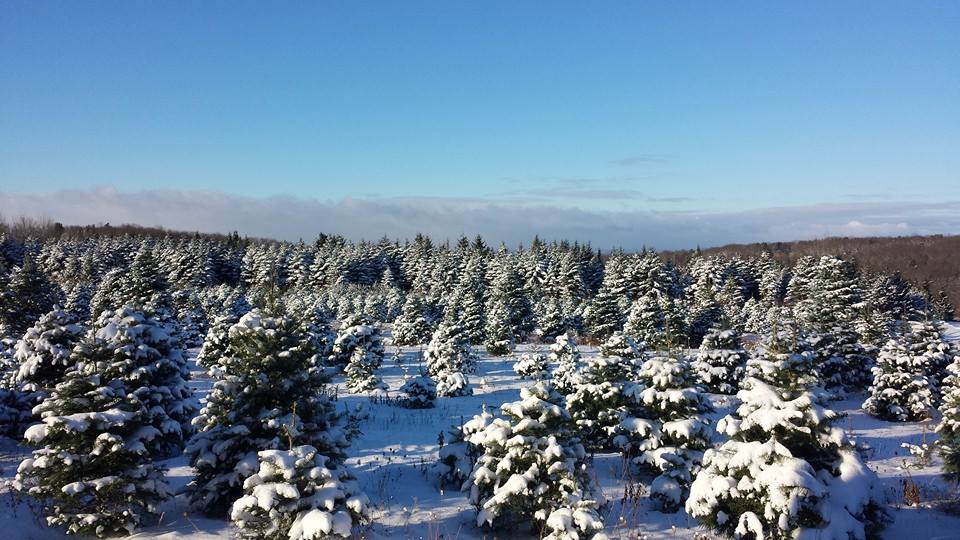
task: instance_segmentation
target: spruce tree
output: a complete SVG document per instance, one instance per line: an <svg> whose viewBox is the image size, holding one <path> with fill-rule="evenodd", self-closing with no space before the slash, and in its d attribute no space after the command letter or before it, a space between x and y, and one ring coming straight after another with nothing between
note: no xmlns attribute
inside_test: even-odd
<svg viewBox="0 0 960 540"><path fill-rule="evenodd" d="M466 374L476 372L478 359L462 332L462 328L454 321L443 321L434 334L424 354L428 374L437 381L437 393L441 396L458 396L469 395L473 392L469 387L469 381Z"/></svg>
<svg viewBox="0 0 960 540"><path fill-rule="evenodd" d="M469 499L478 510L477 525L493 528L500 528L524 522L530 523L541 538L590 538L604 528L597 509L600 504L586 471L586 451L570 430L570 415L563 406L563 397L544 382L521 390L521 400L505 404L500 409L505 418L494 419L482 430L470 436L469 441L480 449L481 453L465 486L470 488Z"/></svg>
<svg viewBox="0 0 960 540"><path fill-rule="evenodd" d="M686 360L671 355L652 358L644 362L637 377L638 383L624 387L625 411L616 429L618 433L614 440L633 466L657 475L650 487L651 497L656 507L665 512L675 512L682 506L694 477L699 470L703 457L703 451L711 445L712 431L709 420L704 415L712 410L706 395L696 386L693 370Z"/></svg>
<svg viewBox="0 0 960 540"><path fill-rule="evenodd" d="M0 327L10 336L19 337L44 314L50 311L58 299L53 287L37 266L34 258L28 255L24 258L22 266L13 268L6 280L6 287L0 291Z"/></svg>
<svg viewBox="0 0 960 540"><path fill-rule="evenodd" d="M943 459L943 474L949 480L955 483L960 481L960 356L957 356L949 368L950 375L945 379L942 389L942 399L939 409L941 420L936 428L936 432L939 437L938 444L938 450Z"/></svg>
<svg viewBox="0 0 960 540"><path fill-rule="evenodd" d="M885 420L905 422L921 420L928 417L935 403L936 395L936 383L930 379L924 356L916 356L901 339L890 339L880 351L875 365L872 369L873 383L870 388L871 395L863 404L863 409L872 415Z"/></svg>
<svg viewBox="0 0 960 540"><path fill-rule="evenodd" d="M321 359L301 333L297 322L285 316L271 316L256 309L244 315L230 330L228 345L224 357L222 378L216 381L205 406L194 421L198 431L184 450L197 474L187 488L193 507L211 514L223 514L243 493L243 481L253 472L258 453L265 450L286 450L306 444L339 464L349 443L350 431L325 390L330 379L321 365Z"/></svg>
<svg viewBox="0 0 960 540"><path fill-rule="evenodd" d="M422 299L416 295L412 294L407 296L401 314L393 323L393 345L406 346L419 345L425 343L430 339L432 328L427 316L427 311Z"/></svg>
<svg viewBox="0 0 960 540"><path fill-rule="evenodd" d="M430 376L420 375L422 376L412 377L406 380L399 390L403 395L401 402L402 406L413 409L434 408L437 395L437 385Z"/></svg>
<svg viewBox="0 0 960 540"><path fill-rule="evenodd" d="M698 380L709 392L732 395L736 393L745 373L747 355L740 343L740 337L735 330L715 330L705 335L698 352L693 367Z"/></svg>
<svg viewBox="0 0 960 540"><path fill-rule="evenodd" d="M573 420L575 429L584 445L592 452L605 450L613 448L612 440L622 416L626 411L624 392L630 381L634 379L639 367L634 361L612 356L589 356L586 361L570 394L566 396L567 406Z"/></svg>
<svg viewBox="0 0 960 540"><path fill-rule="evenodd" d="M601 356L608 357L617 357L626 360L634 360L642 358L643 351L640 345L631 337L621 332L616 332L600 345L599 350Z"/></svg>
<svg viewBox="0 0 960 540"><path fill-rule="evenodd" d="M507 304L500 298L495 298L490 303L490 310L487 315L486 341L485 346L488 353L494 356L504 356L510 354L514 344L515 336L511 326L511 319L509 310Z"/></svg>
<svg viewBox="0 0 960 540"><path fill-rule="evenodd" d="M367 333L366 339L357 339L357 345L354 349L344 371L348 378L347 385L348 390L355 393L385 388L384 383L376 373L383 361L384 349L381 340L372 340L368 335L377 332L374 326L362 325L354 328L356 333L363 332Z"/></svg>
<svg viewBox="0 0 960 540"><path fill-rule="evenodd" d="M329 361L333 365L345 368L355 357L354 353L358 349L362 349L374 359L378 357L382 360L384 353L383 342L378 325L366 324L362 318L353 320L345 320L342 324L329 356Z"/></svg>
<svg viewBox="0 0 960 540"><path fill-rule="evenodd" d="M552 376L552 385L555 390L565 395L571 393L580 381L581 369L581 356L576 343L568 332L557 337L555 341L550 347L550 362L556 364Z"/></svg>
<svg viewBox="0 0 960 540"><path fill-rule="evenodd" d="M544 380L550 377L548 357L539 350L533 350L519 356L513 367L519 378L523 379Z"/></svg>
<svg viewBox="0 0 960 540"><path fill-rule="evenodd" d="M624 315L620 302L621 297L610 288L603 286L591 302L584 318L584 324L589 335L598 342L605 340L616 331L622 330L625 322Z"/></svg>
<svg viewBox="0 0 960 540"><path fill-rule="evenodd" d="M100 537L132 533L146 519L157 513L157 505L171 494L163 478L163 469L153 463L150 449L167 436L156 426L158 414L167 417L166 411L160 411L155 396L156 388L141 380L155 374L149 362L143 362L123 351L126 346L111 336L98 332L91 334L74 349L72 361L76 366L44 401L35 410L43 421L27 430L25 439L37 448L30 457L20 464L14 488L39 500L50 526L65 527L69 533L96 535ZM126 317L142 323L142 315L121 308L113 316L101 318L109 325L119 324L129 330L137 327L122 322ZM174 422L169 427L175 429L180 427Z"/></svg>
<svg viewBox="0 0 960 540"><path fill-rule="evenodd" d="M354 526L368 521L368 498L361 490L357 482L343 464L321 453L314 446L303 445L284 450L274 449L258 452L258 470L243 482L244 495L233 503L230 517L238 530L237 538L255 540L309 540L323 538L352 538Z"/></svg>
<svg viewBox="0 0 960 540"><path fill-rule="evenodd" d="M887 520L875 485L876 475L865 464L840 427L835 425L844 417L824 406L824 394L818 390L811 356L800 348L789 333L771 335L754 350L748 371L757 376L747 379L738 395L742 405L718 423L718 430L731 438L719 448L706 451L702 469L694 480L686 506L687 513L718 533L742 538L783 540L804 537L841 538L867 538L875 536Z"/></svg>

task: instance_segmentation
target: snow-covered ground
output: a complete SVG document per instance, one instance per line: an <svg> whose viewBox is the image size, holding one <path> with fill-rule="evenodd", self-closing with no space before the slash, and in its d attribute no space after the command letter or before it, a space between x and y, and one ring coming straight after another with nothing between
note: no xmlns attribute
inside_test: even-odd
<svg viewBox="0 0 960 540"><path fill-rule="evenodd" d="M349 462L370 499L372 524L360 533L364 538L465 539L490 537L475 526L475 513L463 493L439 489L434 485L427 469L436 461L439 434L479 413L485 404L496 414L500 404L518 399L520 387L529 382L518 379L512 369L513 358L482 357L479 374L472 376L473 397L439 398L435 409L411 410L365 395L348 395L339 379L340 392L339 405L350 408L364 407L370 416L362 425L363 434L351 446ZM945 511L942 502L950 497L951 489L939 476L940 461L935 455L929 465L920 467L901 443L933 442L933 422L897 424L873 419L859 408L863 395L833 403L835 408L849 414L844 425L859 442L868 445L868 463L879 474L894 521L883 534L886 539L960 539L960 515ZM610 538L712 538L684 513L666 514L651 510L641 487L629 478L618 455L596 455L592 473L607 497L606 522ZM185 498L180 495L165 505L160 523L136 534L134 538L185 538L208 539L232 537L232 523L189 512ZM25 501L18 502L5 486L0 493L0 539L56 539L67 536L50 529L36 518ZM416 375L420 356L417 348L402 348L397 362L391 347L380 373L390 387L390 395L396 395L406 372ZM18 462L29 452L9 439L0 438L0 474L6 480L15 474ZM181 489L190 479L191 470L182 457L167 461L169 480L175 489ZM922 503L916 508L903 505L903 484L908 478L920 487ZM734 402L730 397L714 396L715 419L727 413ZM202 397L212 385L203 373L196 372L192 384ZM496 538L524 538L530 535L525 531L500 531ZM596 354L594 349L581 347L583 355ZM960 328L953 327L953 338L960 338ZM530 348L523 345L517 354Z"/></svg>

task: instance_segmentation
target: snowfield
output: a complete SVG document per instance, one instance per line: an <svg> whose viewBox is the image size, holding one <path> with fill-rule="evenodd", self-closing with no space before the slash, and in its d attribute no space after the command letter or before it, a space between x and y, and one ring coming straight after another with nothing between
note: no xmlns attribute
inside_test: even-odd
<svg viewBox="0 0 960 540"><path fill-rule="evenodd" d="M438 489L430 473L443 437L449 439L448 428L468 420L485 406L496 415L501 404L519 399L519 389L531 382L519 379L512 368L517 357L535 346L522 344L510 357L491 357L482 353L478 373L469 377L473 396L438 398L435 409L405 409L394 401L405 375L416 376L422 364L422 347L388 347L383 366L378 372L390 389L382 394L348 394L343 375L334 379L339 391L338 406L354 410L362 408L368 415L361 425L362 433L350 447L348 462L370 500L372 523L356 532L356 538L467 539L492 537L476 526L476 512L462 492ZM878 473L893 521L884 532L885 539L960 539L960 511L947 505L953 490L940 476L940 461L936 454L924 465L900 445L931 443L936 419L920 423L895 423L878 420L865 414L859 407L867 395L859 394L831 404L837 411L848 414L841 424L861 447L869 466ZM651 478L631 479L619 454L599 454L594 457L591 475L602 489L608 503L604 511L606 531L611 538L689 538L708 539L714 537L683 511L667 515L651 509L646 490ZM226 519L211 519L189 511L185 496L181 494L165 504L159 523L146 527L131 538L177 539L220 539L233 537L234 525ZM5 484L0 490L0 537L10 540L60 538L67 535L45 526L34 514L26 500L18 500ZM16 473L17 465L30 451L12 440L0 438L0 471L5 483ZM162 462L169 468L167 475L173 489L181 491L193 475L183 456ZM729 412L738 402L730 396L711 395L716 411L709 416L715 421ZM201 398L210 390L211 380L191 362L193 373L191 385ZM905 505L904 489L913 483L919 488L920 505ZM530 538L529 530L497 531L495 538ZM950 328L950 339L960 340L960 325ZM595 348L580 346L583 357L598 354Z"/></svg>

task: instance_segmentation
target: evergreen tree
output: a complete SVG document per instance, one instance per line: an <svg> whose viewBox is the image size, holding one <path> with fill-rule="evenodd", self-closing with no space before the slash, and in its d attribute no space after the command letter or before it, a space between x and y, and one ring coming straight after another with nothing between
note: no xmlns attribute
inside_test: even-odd
<svg viewBox="0 0 960 540"><path fill-rule="evenodd" d="M619 425L622 416L626 411L624 391L629 382L635 378L638 367L633 361L617 357L589 356L579 375L577 383L566 397L568 409L579 437L590 452L610 449L613 445L612 439Z"/></svg>
<svg viewBox="0 0 960 540"><path fill-rule="evenodd" d="M888 341L880 351L876 364L872 369L873 383L870 389L871 396L863 403L863 407L868 413L881 419L904 422L921 420L928 417L935 403L936 385L927 375L928 369L925 357L914 355L901 338Z"/></svg>
<svg viewBox="0 0 960 540"><path fill-rule="evenodd" d="M546 341L554 339L568 330L571 325L562 301L556 298L550 297L541 302L538 317L538 327L537 332L542 340Z"/></svg>
<svg viewBox="0 0 960 540"><path fill-rule="evenodd" d="M686 498L690 485L699 469L703 458L703 451L711 445L712 431L709 420L703 415L712 410L707 398L695 385L694 374L688 362L671 356L651 358L643 363L637 378L640 383L624 387L625 411L617 428L619 432L614 441L634 466L658 474L650 486L651 497L656 507L667 512L676 512Z"/></svg>
<svg viewBox="0 0 960 540"><path fill-rule="evenodd" d="M816 352L818 374L821 382L828 389L843 392L852 392L861 391L867 387L872 380L871 370L873 362L867 351L858 341L858 337L855 331L848 327L836 327L830 332L814 336L811 340L811 345Z"/></svg>
<svg viewBox="0 0 960 540"><path fill-rule="evenodd" d="M747 355L740 343L740 337L735 330L715 330L705 335L698 352L693 367L699 382L710 392L722 394L735 394L745 373Z"/></svg>
<svg viewBox="0 0 960 540"><path fill-rule="evenodd" d="M565 395L571 393L580 381L581 361L581 356L576 343L568 332L557 337L555 343L551 344L550 362L556 364L552 377L552 385L555 390Z"/></svg>
<svg viewBox="0 0 960 540"><path fill-rule="evenodd" d="M73 362L76 367L35 410L42 418L42 423L28 428L26 440L37 448L31 456L20 464L13 487L41 501L49 525L63 527L70 533L95 535L100 537L132 533L144 520L157 513L157 504L171 495L163 477L163 469L153 463L150 448L167 435L156 427L157 403L153 398L154 388L140 385L140 377L152 375L149 362L140 362L119 350L117 341L101 333L89 335L73 352ZM101 319L113 324L123 317L138 318L133 312L120 310L112 317Z"/></svg>
<svg viewBox="0 0 960 540"><path fill-rule="evenodd" d="M418 345L427 342L431 336L432 326L428 320L425 305L419 296L412 294L407 296L400 315L393 323L393 345L403 346Z"/></svg>
<svg viewBox="0 0 960 540"><path fill-rule="evenodd" d="M496 275L492 283L491 302L498 302L503 304L509 313L510 325L515 339L519 340L534 329L535 320L529 299L526 294L521 277L511 265L501 269L500 273Z"/></svg>
<svg viewBox="0 0 960 540"><path fill-rule="evenodd" d="M504 404L500 410L505 417L492 420L483 430L471 435L469 441L482 451L466 484L470 490L469 498L478 510L477 524L481 526L501 527L526 521L545 538L590 538L604 527L597 511L599 504L586 471L586 452L570 429L570 415L563 406L563 397L545 383L538 383L532 387L521 389L521 401Z"/></svg>
<svg viewBox="0 0 960 540"><path fill-rule="evenodd" d="M13 268L6 280L6 287L0 291L0 327L8 336L20 336L44 314L50 311L57 299L56 295L51 284L41 272L32 256L25 256L21 266Z"/></svg>
<svg viewBox="0 0 960 540"><path fill-rule="evenodd" d="M209 513L223 513L242 495L244 479L253 472L258 453L265 450L286 450L305 444L313 446L318 452L339 464L349 443L350 431L325 390L329 379L315 350L300 333L298 323L287 317L271 317L257 309L245 314L230 330L221 379L216 381L204 408L194 421L198 431L188 444L185 452L197 474L187 489L193 507Z"/></svg>
<svg viewBox="0 0 960 540"><path fill-rule="evenodd" d="M626 360L633 360L640 359L643 354L641 346L631 337L621 332L616 332L600 345L599 350L601 356L608 357L617 357Z"/></svg>
<svg viewBox="0 0 960 540"><path fill-rule="evenodd" d="M823 406L824 395L816 390L811 360L786 336L774 334L758 347L751 361L751 371L758 377L747 379L738 395L741 404L736 411L718 422L718 430L731 438L719 448L705 451L703 468L694 480L686 506L687 513L715 531L741 538L778 540L807 537L838 538L866 538L875 536L887 519L874 485L877 477L864 463L837 423L844 417Z"/></svg>
<svg viewBox="0 0 960 540"><path fill-rule="evenodd" d="M357 334L364 333L363 337L359 337L344 371L348 378L347 387L351 392L362 392L385 388L384 384L376 372L382 363L384 352L382 340L371 338L371 334L378 333L375 327L367 325L353 327L353 332Z"/></svg>
<svg viewBox="0 0 960 540"><path fill-rule="evenodd" d="M401 402L404 407L413 409L434 408L437 395L437 384L428 376L418 376L407 379L401 387L400 391L404 396Z"/></svg>
<svg viewBox="0 0 960 540"><path fill-rule="evenodd" d="M949 369L950 375L944 380L942 401L939 408L941 419L935 430L939 437L938 446L939 452L943 459L943 472L945 477L952 482L960 481L960 355L954 359Z"/></svg>
<svg viewBox="0 0 960 540"><path fill-rule="evenodd" d="M622 330L625 322L622 308L620 302L621 297L616 294L611 288L605 286L601 288L590 304L584 318L584 324L590 336L597 341L603 341L615 332Z"/></svg>
<svg viewBox="0 0 960 540"><path fill-rule="evenodd" d="M494 356L504 356L510 354L514 344L515 335L512 329L511 322L510 312L507 305L502 298L494 298L490 303L490 310L487 315L486 341L485 346L488 353Z"/></svg>
<svg viewBox="0 0 960 540"><path fill-rule="evenodd" d="M428 374L436 380L438 396L462 396L471 394L466 373L475 373L477 368L477 358L462 332L462 328L455 322L444 320L435 332L424 354Z"/></svg>
<svg viewBox="0 0 960 540"><path fill-rule="evenodd" d="M521 379L544 380L549 378L549 360L547 356L538 350L534 350L520 355L513 367L514 370Z"/></svg>
<svg viewBox="0 0 960 540"><path fill-rule="evenodd" d="M303 445L284 450L274 449L258 452L259 470L244 481L244 495L232 504L231 518L238 529L237 537L242 539L303 540L338 537L351 539L354 525L366 522L368 518L368 500L356 481L343 464L321 453L314 446Z"/></svg>
<svg viewBox="0 0 960 540"><path fill-rule="evenodd" d="M382 360L384 353L383 341L378 326L364 323L363 319L346 320L342 323L340 331L335 341L329 357L331 364L345 368L355 358L362 359L354 354L357 349L363 349L367 354L374 355L369 359L375 362L376 357Z"/></svg>

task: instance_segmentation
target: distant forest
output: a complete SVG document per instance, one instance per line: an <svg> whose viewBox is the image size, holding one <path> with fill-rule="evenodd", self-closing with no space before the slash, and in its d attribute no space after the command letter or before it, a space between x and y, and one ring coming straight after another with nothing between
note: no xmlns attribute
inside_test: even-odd
<svg viewBox="0 0 960 540"><path fill-rule="evenodd" d="M672 261L679 265L686 264L698 251L706 255L736 255L747 258L759 256L762 252L768 252L779 262L785 266L793 266L800 257L809 256L833 255L854 260L863 271L890 274L898 272L907 280L932 293L944 291L954 306L960 306L960 235L931 235L926 236L878 237L860 238L834 237L822 239L790 242L735 244L703 249L667 251L660 252L662 258Z"/></svg>

